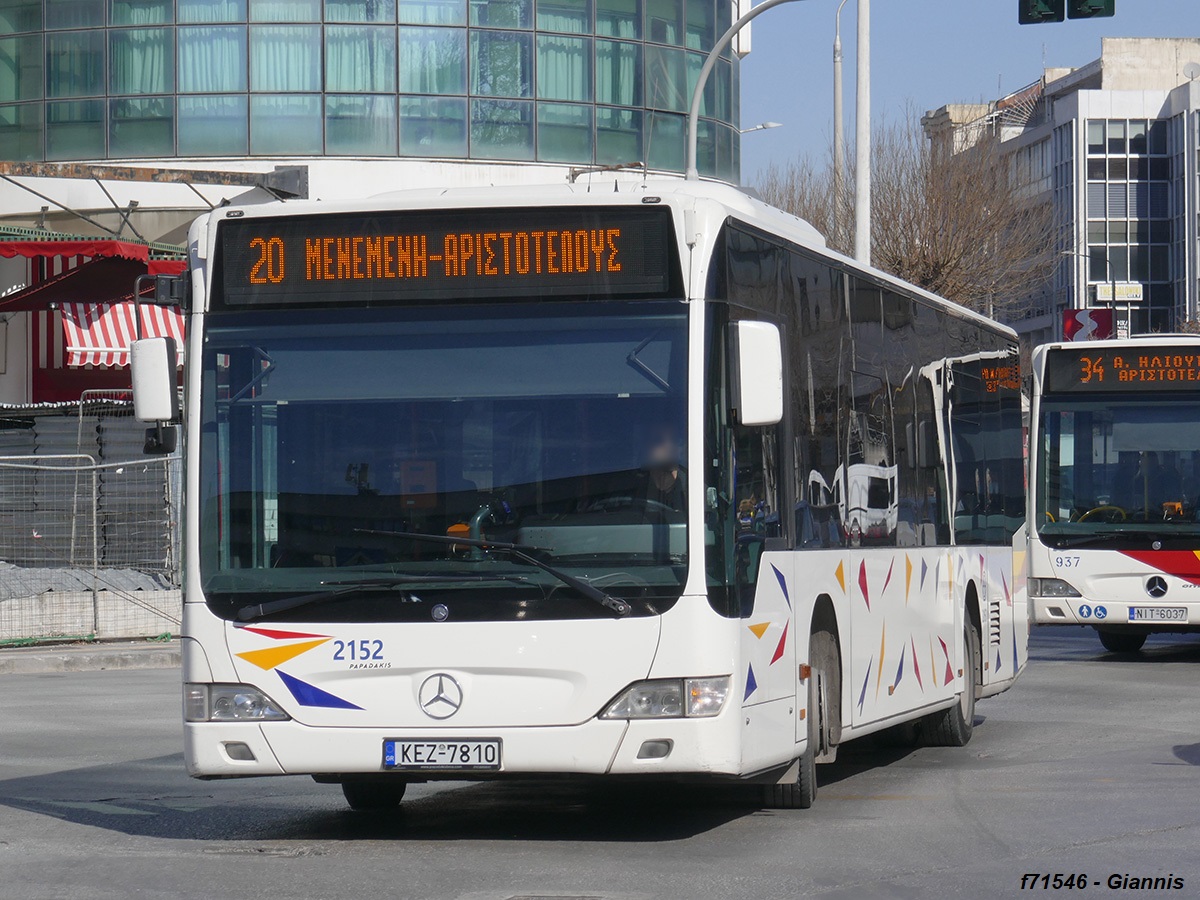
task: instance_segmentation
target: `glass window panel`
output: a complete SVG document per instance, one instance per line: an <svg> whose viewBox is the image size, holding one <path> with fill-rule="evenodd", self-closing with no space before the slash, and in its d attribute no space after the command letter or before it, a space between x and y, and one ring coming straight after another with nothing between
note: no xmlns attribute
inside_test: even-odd
<svg viewBox="0 0 1200 900"><path fill-rule="evenodd" d="M100 159L105 158L105 101L97 99L80 101L52 102L46 104L46 160L77 160Z"/></svg>
<svg viewBox="0 0 1200 900"><path fill-rule="evenodd" d="M1108 253L1108 257L1112 270L1109 276L1118 281L1124 281L1128 280L1128 247L1110 247Z"/></svg>
<svg viewBox="0 0 1200 900"><path fill-rule="evenodd" d="M1134 245L1129 248L1129 263L1130 281L1143 282L1148 281L1149 273L1149 247Z"/></svg>
<svg viewBox="0 0 1200 900"><path fill-rule="evenodd" d="M711 0L686 0L686 45L689 49L700 50L706 53L711 50L716 40L716 34L715 3Z"/></svg>
<svg viewBox="0 0 1200 900"><path fill-rule="evenodd" d="M400 38L399 62L400 70L400 90L405 93L440 94L466 94L467 81L466 28L406 27L399 28Z"/></svg>
<svg viewBox="0 0 1200 900"><path fill-rule="evenodd" d="M248 151L248 104L246 96L191 96L178 98L178 151L180 156L233 156L246 155Z"/></svg>
<svg viewBox="0 0 1200 900"><path fill-rule="evenodd" d="M1131 243L1146 243L1149 239L1149 223L1136 221L1132 221L1128 223L1128 241Z"/></svg>
<svg viewBox="0 0 1200 900"><path fill-rule="evenodd" d="M400 97L400 154L408 156L460 158L467 156L467 105L465 100L416 97Z"/></svg>
<svg viewBox="0 0 1200 900"><path fill-rule="evenodd" d="M1150 264L1149 269L1149 281L1162 282L1170 280L1169 261L1169 247L1164 245L1151 245L1149 253Z"/></svg>
<svg viewBox="0 0 1200 900"><path fill-rule="evenodd" d="M471 93L478 95L523 98L532 96L532 34L516 32L472 30L470 34L471 46ZM473 132L475 116L473 112Z"/></svg>
<svg viewBox="0 0 1200 900"><path fill-rule="evenodd" d="M249 17L251 22L321 22L321 0L249 0Z"/></svg>
<svg viewBox="0 0 1200 900"><path fill-rule="evenodd" d="M321 98L317 95L252 95L250 106L250 155L282 156L305 155L320 155L323 151Z"/></svg>
<svg viewBox="0 0 1200 900"><path fill-rule="evenodd" d="M16 161L39 161L43 159L42 137L43 133L43 107L41 103L16 106L0 106L0 146L6 147L5 154L8 159Z"/></svg>
<svg viewBox="0 0 1200 900"><path fill-rule="evenodd" d="M1128 223L1121 221L1114 221L1109 223L1108 228L1108 241L1111 243L1126 243L1128 238ZM1104 237L1101 232L1099 240L1103 243ZM1101 231L1103 232L1103 223L1100 223Z"/></svg>
<svg viewBox="0 0 1200 900"><path fill-rule="evenodd" d="M591 0L537 0L536 8L537 22L537 29L543 31L586 34L592 33L591 8Z"/></svg>
<svg viewBox="0 0 1200 900"><path fill-rule="evenodd" d="M538 56L537 65L537 94L540 99L547 99L590 102L592 98L592 72L593 54L592 39L551 35L539 35L537 39Z"/></svg>
<svg viewBox="0 0 1200 900"><path fill-rule="evenodd" d="M684 33L683 24L684 0L646 0L646 40L662 44L678 45L682 44Z"/></svg>
<svg viewBox="0 0 1200 900"><path fill-rule="evenodd" d="M637 163L642 161L643 153L642 131L643 125L643 113L639 110L598 107L596 111L596 139L595 160L598 164L611 165Z"/></svg>
<svg viewBox="0 0 1200 900"><path fill-rule="evenodd" d="M49 30L102 27L105 23L105 0L46 0L45 19L45 28Z"/></svg>
<svg viewBox="0 0 1200 900"><path fill-rule="evenodd" d="M1148 149L1148 143L1147 138L1148 126L1146 120L1135 120L1129 122L1128 130L1129 146L1129 152L1132 154L1145 154Z"/></svg>
<svg viewBox="0 0 1200 900"><path fill-rule="evenodd" d="M533 103L505 100L473 100L471 104L470 149L472 158L530 160L534 159L533 130Z"/></svg>
<svg viewBox="0 0 1200 900"><path fill-rule="evenodd" d="M1149 217L1155 219L1167 218L1170 213L1168 184L1163 182L1153 182L1148 184L1148 208ZM1147 187L1142 183L1141 188Z"/></svg>
<svg viewBox="0 0 1200 900"><path fill-rule="evenodd" d="M321 50L320 45L321 28L315 26L267 25L250 27L251 90L268 92L299 91L317 91L321 90L320 71Z"/></svg>
<svg viewBox="0 0 1200 900"><path fill-rule="evenodd" d="M1089 281L1096 282L1108 281L1108 273L1107 252L1104 247L1089 247Z"/></svg>
<svg viewBox="0 0 1200 900"><path fill-rule="evenodd" d="M325 21L330 22L361 22L396 23L395 0L325 0Z"/></svg>
<svg viewBox="0 0 1200 900"><path fill-rule="evenodd" d="M1167 153L1167 131L1166 122L1161 120L1150 121L1149 130L1149 137L1148 144L1150 153L1159 155Z"/></svg>
<svg viewBox="0 0 1200 900"><path fill-rule="evenodd" d="M1090 219L1104 219L1106 214L1106 185L1102 183L1088 183L1087 188L1087 214Z"/></svg>
<svg viewBox="0 0 1200 900"><path fill-rule="evenodd" d="M1108 206L1110 218L1128 218L1128 190L1126 184L1108 184Z"/></svg>
<svg viewBox="0 0 1200 900"><path fill-rule="evenodd" d="M351 96L327 96L326 101L326 153L332 155L378 156L395 156L397 148L396 96L355 95Z"/></svg>
<svg viewBox="0 0 1200 900"><path fill-rule="evenodd" d="M1169 158L1152 158L1147 161L1149 165L1148 177L1153 180L1165 180L1169 178Z"/></svg>
<svg viewBox="0 0 1200 900"><path fill-rule="evenodd" d="M690 109L691 97L699 78L699 74L703 66L705 55L699 53L687 52L686 56L687 80L683 106L677 109L683 113ZM706 117L714 117L717 84L720 78L719 71L714 70L706 83L701 99L700 115Z"/></svg>
<svg viewBox="0 0 1200 900"><path fill-rule="evenodd" d="M718 125L717 138L718 161L717 178L736 184L739 180L739 173L735 165L735 159L732 146L737 142L739 136L735 130L726 125Z"/></svg>
<svg viewBox="0 0 1200 900"><path fill-rule="evenodd" d="M1126 123L1122 120L1110 120L1107 124L1107 150L1109 154L1122 154L1126 152Z"/></svg>
<svg viewBox="0 0 1200 900"><path fill-rule="evenodd" d="M46 95L51 98L102 95L106 93L104 81L105 59L105 35L102 29L92 31L52 33L46 35Z"/></svg>
<svg viewBox="0 0 1200 900"><path fill-rule="evenodd" d="M728 61L719 59L710 77L709 84L706 88L706 97L711 94L713 102L712 116L725 122L731 121L732 113L731 90L732 79L731 72L731 66ZM701 67L704 57L699 57Z"/></svg>
<svg viewBox="0 0 1200 900"><path fill-rule="evenodd" d="M1133 157L1128 160L1129 164L1128 171L1128 178L1135 180L1143 180L1148 177L1149 171L1148 160L1140 157Z"/></svg>
<svg viewBox="0 0 1200 900"><path fill-rule="evenodd" d="M213 23L242 22L246 21L246 0L177 0L178 22L183 23Z"/></svg>
<svg viewBox="0 0 1200 900"><path fill-rule="evenodd" d="M1089 243L1104 243L1106 240L1106 226L1104 222L1088 222L1087 227L1087 235Z"/></svg>
<svg viewBox="0 0 1200 900"><path fill-rule="evenodd" d="M111 94L154 94L173 93L174 86L173 29L161 28L144 29L123 29L110 31L110 51L109 74Z"/></svg>
<svg viewBox="0 0 1200 900"><path fill-rule="evenodd" d="M733 54L730 58L730 122L734 125L735 129L740 128L740 58ZM734 155L737 156L740 148L740 137L735 140L734 147Z"/></svg>
<svg viewBox="0 0 1200 900"><path fill-rule="evenodd" d="M726 0L716 0L716 19L715 36L720 37L729 29L733 21L733 3ZM721 52L721 57L728 59L733 58L730 42ZM735 139L734 147L736 155L737 140Z"/></svg>
<svg viewBox="0 0 1200 900"><path fill-rule="evenodd" d="M1089 154L1103 154L1105 151L1105 123L1101 120L1088 120L1087 125L1087 145Z"/></svg>
<svg viewBox="0 0 1200 900"><path fill-rule="evenodd" d="M681 111L685 110L689 99L686 92L687 82L686 59L683 51L649 45L645 49L645 65L646 105L653 108Z"/></svg>
<svg viewBox="0 0 1200 900"><path fill-rule="evenodd" d="M1086 163L1088 179L1102 181L1106 179L1107 173L1107 161L1101 157L1094 159L1088 159Z"/></svg>
<svg viewBox="0 0 1200 900"><path fill-rule="evenodd" d="M643 106L643 90L642 45L628 42L596 40L595 95L598 103L629 106Z"/></svg>
<svg viewBox="0 0 1200 900"><path fill-rule="evenodd" d="M530 29L533 25L533 0L470 0L470 25L475 26L515 29Z"/></svg>
<svg viewBox="0 0 1200 900"><path fill-rule="evenodd" d="M642 31L642 18L643 14L641 0L596 0L595 19L595 30L597 35L630 39L640 39Z"/></svg>
<svg viewBox="0 0 1200 900"><path fill-rule="evenodd" d="M43 39L40 33L22 36L0 37L0 103L41 98L43 93Z"/></svg>
<svg viewBox="0 0 1200 900"><path fill-rule="evenodd" d="M685 165L685 143L686 121L684 116L659 113L650 113L646 149L647 162L651 169L682 171Z"/></svg>
<svg viewBox="0 0 1200 900"><path fill-rule="evenodd" d="M1130 208L1129 215L1134 218L1143 219L1148 218L1149 210L1148 186L1146 182L1137 182L1129 185Z"/></svg>
<svg viewBox="0 0 1200 900"><path fill-rule="evenodd" d="M537 138L538 158L545 161L579 163L591 163L593 159L593 108L589 105L574 105L547 103L539 103L537 113Z"/></svg>
<svg viewBox="0 0 1200 900"><path fill-rule="evenodd" d="M132 158L167 157L175 155L174 132L174 97L143 98L110 100L109 131L109 157L114 158Z"/></svg>
<svg viewBox="0 0 1200 900"><path fill-rule="evenodd" d="M1166 243L1171 240L1171 222L1169 221L1157 221L1145 223L1145 229L1148 233L1148 237L1141 238L1141 242Z"/></svg>
<svg viewBox="0 0 1200 900"><path fill-rule="evenodd" d="M404 24L460 25L466 24L466 0L399 0L398 13L400 22Z"/></svg>
<svg viewBox="0 0 1200 900"><path fill-rule="evenodd" d="M702 176L709 177L716 177L718 169L716 139L717 126L713 121L703 119L698 122L697 137L697 169Z"/></svg>
<svg viewBox="0 0 1200 900"><path fill-rule="evenodd" d="M0 0L0 33L11 34L23 32L42 31L42 0Z"/></svg>
<svg viewBox="0 0 1200 900"><path fill-rule="evenodd" d="M1125 180L1128 176L1127 160L1124 158L1113 158L1108 160L1108 178L1114 180Z"/></svg>
<svg viewBox="0 0 1200 900"><path fill-rule="evenodd" d="M216 26L212 27L181 27L177 29L178 49L178 90L183 93L245 92L247 83L246 62L246 27Z"/></svg>
<svg viewBox="0 0 1200 900"><path fill-rule="evenodd" d="M369 93L395 92L397 64L396 31L395 27L373 26L327 26L326 31L326 90ZM394 123L395 115L394 109L391 115Z"/></svg>
<svg viewBox="0 0 1200 900"><path fill-rule="evenodd" d="M170 0L112 0L109 11L109 22L114 25L124 25L143 26L168 24L174 21L174 3Z"/></svg>

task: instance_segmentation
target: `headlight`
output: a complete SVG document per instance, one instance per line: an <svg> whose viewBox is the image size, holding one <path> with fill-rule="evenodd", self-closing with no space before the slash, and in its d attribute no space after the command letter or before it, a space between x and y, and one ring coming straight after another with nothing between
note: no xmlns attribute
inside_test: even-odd
<svg viewBox="0 0 1200 900"><path fill-rule="evenodd" d="M715 716L720 713L729 693L730 681L729 676L703 678L650 680L635 683L620 693L599 716L604 719L650 719Z"/></svg>
<svg viewBox="0 0 1200 900"><path fill-rule="evenodd" d="M271 698L255 688L246 685L228 684L184 684L184 717L187 722L226 721L271 721L286 720L290 718Z"/></svg>
<svg viewBox="0 0 1200 900"><path fill-rule="evenodd" d="M1082 596L1079 591L1067 582L1056 578L1030 578L1028 584L1030 595L1045 598L1077 598Z"/></svg>

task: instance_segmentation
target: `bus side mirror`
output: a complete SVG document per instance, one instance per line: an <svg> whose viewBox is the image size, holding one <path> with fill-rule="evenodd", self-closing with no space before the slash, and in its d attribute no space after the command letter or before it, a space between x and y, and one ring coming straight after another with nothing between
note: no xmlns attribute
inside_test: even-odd
<svg viewBox="0 0 1200 900"><path fill-rule="evenodd" d="M783 419L783 373L781 340L778 328L770 323L754 321L731 322L732 403L739 423L745 426L768 426L777 424Z"/></svg>
<svg viewBox="0 0 1200 900"><path fill-rule="evenodd" d="M135 340L130 346L130 362L135 418L141 422L152 423L174 422L178 417L178 396L176 386L176 342L167 336Z"/></svg>

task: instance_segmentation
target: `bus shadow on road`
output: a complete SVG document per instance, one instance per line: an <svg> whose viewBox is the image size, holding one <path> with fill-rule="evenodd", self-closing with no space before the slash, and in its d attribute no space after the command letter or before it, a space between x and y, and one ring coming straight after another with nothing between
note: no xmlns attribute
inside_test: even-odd
<svg viewBox="0 0 1200 900"><path fill-rule="evenodd" d="M0 806L130 835L239 845L247 852L265 842L286 841L281 853L309 841L443 841L462 840L624 842L652 843L686 840L751 815L821 816L821 799L812 811L763 810L760 789L746 785L710 783L690 784L637 783L596 780L527 780L443 785L437 790L414 785L399 809L383 813L358 813L348 810L337 786L319 786L302 777L202 782L188 779L179 754L0 781ZM862 772L900 761L913 749L877 741L844 749L835 763L818 767L820 783L832 787Z"/></svg>
<svg viewBox="0 0 1200 900"><path fill-rule="evenodd" d="M1151 634L1140 652L1125 654L1111 653L1102 647L1094 630L1084 625L1076 629L1059 627L1036 629L1032 632L1030 643L1030 661L1036 665L1039 661L1129 663L1200 663L1200 642L1194 634Z"/></svg>

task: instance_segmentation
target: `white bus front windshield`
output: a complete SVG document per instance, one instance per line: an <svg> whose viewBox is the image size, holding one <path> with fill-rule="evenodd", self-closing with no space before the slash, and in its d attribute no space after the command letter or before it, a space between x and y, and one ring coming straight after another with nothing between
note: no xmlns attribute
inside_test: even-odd
<svg viewBox="0 0 1200 900"><path fill-rule="evenodd" d="M1158 539L1191 538L1200 534L1200 401L1175 396L1157 401L1144 396L1117 397L1070 399L1043 397L1040 418L1040 453L1036 515L1040 535L1053 543L1152 538Z"/></svg>
<svg viewBox="0 0 1200 900"><path fill-rule="evenodd" d="M202 582L210 608L225 619L263 617L249 606L316 595L293 608L266 614L277 620L429 621L431 615L467 620L598 617L614 614L559 576L565 574L629 603L635 616L661 613L679 598L687 569L685 419L687 336L685 304L670 301L611 303L584 301L385 309L289 310L210 314L205 325L202 398L200 547ZM519 545L520 554L476 545L479 540ZM535 566L519 554L531 555L555 571Z"/></svg>

